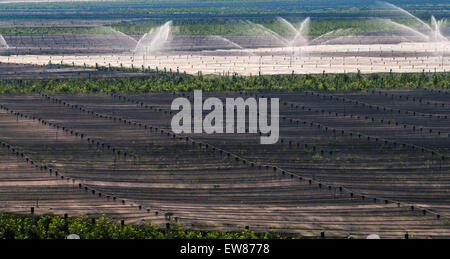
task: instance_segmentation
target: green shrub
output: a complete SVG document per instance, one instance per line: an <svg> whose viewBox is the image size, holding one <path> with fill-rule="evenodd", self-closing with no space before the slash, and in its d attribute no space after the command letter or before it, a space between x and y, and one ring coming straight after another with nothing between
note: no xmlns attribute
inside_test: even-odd
<svg viewBox="0 0 450 259"><path fill-rule="evenodd" d="M73 234L79 235L81 239L162 239L167 238L165 231L157 226L150 224L146 224L138 226L134 225L122 225L113 221L112 219L103 216L95 220L95 224L91 223L88 218L83 216L65 219L61 217L44 215L40 216L35 216L34 225L31 217L27 216L4 214L0 214L0 239L65 239L68 235ZM175 224L171 224L170 237L176 239L255 239L270 238L275 239L298 238L300 237L282 235L271 233L255 233L251 231L237 232L209 232L190 230L184 230L181 225Z"/></svg>
<svg viewBox="0 0 450 259"><path fill-rule="evenodd" d="M68 79L46 80L0 80L0 94L44 92L51 93L88 93L109 92L132 93L164 92L179 91L191 91L195 89L201 89L205 91L238 91L242 90L257 91L302 90L346 91L379 88L412 88L425 87L450 88L450 72L444 73L434 73L430 76L426 73L407 73L393 74L385 73L366 75L358 74L334 74L302 75L282 75L244 76L233 75L229 76L206 76L176 75L175 73L171 76L162 74L158 77L136 78L112 78L90 79Z"/></svg>

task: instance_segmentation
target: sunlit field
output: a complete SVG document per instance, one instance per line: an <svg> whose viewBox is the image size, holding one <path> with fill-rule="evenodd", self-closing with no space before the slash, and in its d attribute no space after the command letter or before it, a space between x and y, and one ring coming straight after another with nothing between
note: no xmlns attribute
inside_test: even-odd
<svg viewBox="0 0 450 259"><path fill-rule="evenodd" d="M0 205L0 238L64 238L71 233L86 238L364 238L373 233L385 238L450 238L450 152L450 40L449 5L440 1L398 1L393 3L369 1L319 1L102 1L56 1L52 2L0 1ZM237 134L175 133L171 127L173 99L182 97L194 103L193 90L203 90L203 98L279 98L279 139L275 145L260 145L261 131L251 134L246 124L245 132Z"/></svg>

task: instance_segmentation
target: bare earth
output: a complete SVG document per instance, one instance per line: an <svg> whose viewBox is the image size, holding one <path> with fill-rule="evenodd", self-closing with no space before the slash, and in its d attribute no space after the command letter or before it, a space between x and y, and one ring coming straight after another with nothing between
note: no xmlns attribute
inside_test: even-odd
<svg viewBox="0 0 450 259"><path fill-rule="evenodd" d="M226 230L241 231L245 225L256 231L271 231L316 236L325 231L328 236L350 236L363 237L375 232L384 237L402 237L406 232L415 237L450 237L450 205L449 125L450 93L440 90L418 89L414 90L338 92L334 93L316 92L269 93L281 98L280 130L281 140L276 145L260 146L258 134L217 135L197 134L187 141L185 136L172 135L169 128L171 116L169 110L171 102L179 94L158 94L119 96L106 94L76 95L4 95L0 97L0 124L1 140L15 147L16 152L1 146L0 195L2 212L27 213L32 205L36 208L36 213L108 215L134 224L150 220L157 224L164 222L163 212L172 212L183 227L206 230ZM59 171L59 175L32 165L19 155L23 153L37 165L46 164ZM243 93L204 93L222 98L239 95Z"/></svg>
<svg viewBox="0 0 450 259"><path fill-rule="evenodd" d="M353 73L359 71L363 73L391 72L441 72L450 70L450 42L434 42L430 43L369 44L351 44L315 45L300 47L278 48L260 48L194 51L169 51L161 53L138 55L131 52L113 53L95 53L91 54L72 52L61 54L23 54L4 56L0 56L0 62L7 63L46 65L50 63L80 66L86 65L93 67L97 64L101 66L126 67L149 67L177 71L193 74L200 72L207 74L237 73L242 75L271 74L289 74L293 72L297 74L332 73Z"/></svg>

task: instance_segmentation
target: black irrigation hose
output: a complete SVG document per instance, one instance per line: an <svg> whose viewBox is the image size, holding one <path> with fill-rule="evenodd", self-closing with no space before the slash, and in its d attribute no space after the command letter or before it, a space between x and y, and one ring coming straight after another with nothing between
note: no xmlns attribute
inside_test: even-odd
<svg viewBox="0 0 450 259"><path fill-rule="evenodd" d="M388 108L390 109L399 111L399 113L404 112L404 114L413 114L415 117L417 113L418 114L422 115L422 117L429 118L435 117L439 119L448 119L448 115L439 115L432 113L426 113L411 111L407 110L395 109ZM388 96L390 94L392 99L395 97L394 94L381 91L369 90L365 90L366 92L374 94L377 93L380 95ZM416 102L416 97L406 96L405 99L408 102L410 98L413 102ZM434 102L436 107L438 105L436 104L441 104L442 107L444 107L446 103L438 102ZM403 99L403 95L400 95L396 97L399 99ZM422 104L422 99L419 99L419 103ZM347 98L348 100L352 100L353 99ZM372 105L372 106L377 107L376 105ZM427 104L431 104L429 102L429 100ZM380 107L385 107L383 106L377 106Z"/></svg>
<svg viewBox="0 0 450 259"><path fill-rule="evenodd" d="M427 151L434 157L435 154L441 156L441 161L445 161L446 157L436 151L432 149L416 145L404 143L393 141L386 139L368 135L358 132L347 131L348 135L353 138L353 136L358 136L359 140L362 137L367 138L368 141L373 140L376 142L383 140L385 144L392 144L395 146L400 145L404 147L409 147L414 150L417 148L417 150L421 150L422 152ZM320 129L325 130L325 132L332 131L335 136L337 132L341 132L342 137L345 133L345 130L329 127L319 123L303 121L298 120L290 118L285 116L281 118L284 120L289 119L290 124L295 123L299 126L303 123L303 125L309 124L311 127L316 126ZM316 109L308 108L308 111L316 112L320 112L324 113L326 111L322 109ZM285 105L291 104L291 107L299 108L299 105L294 103L283 102L284 106ZM332 112L337 116L347 116L345 115L340 115L340 113L327 111L331 114ZM143 102L138 102L133 100L132 103L140 103L142 108ZM349 115L353 118L352 116L355 116L355 118L360 118L360 116L354 115ZM122 100L126 100L130 102L131 98L127 100L124 96ZM306 106L301 107L304 111L306 108ZM366 115L366 120L370 119ZM245 96L248 93L244 92ZM256 98L259 96L255 94ZM373 117L371 121L374 121ZM405 124L403 128L406 128ZM281 138L280 141L284 141ZM298 146L301 143L297 143ZM191 96L187 96L188 98ZM260 96L264 97L263 95Z"/></svg>
<svg viewBox="0 0 450 259"><path fill-rule="evenodd" d="M85 139L87 140L89 144L96 145L97 147L101 147L101 149L105 149L111 150L115 155L116 153L119 157L122 153L125 158L126 158L127 154L127 152L114 147L112 145L97 139L87 138L87 134L79 132L67 127L62 126L62 125L50 122L35 116L29 116L23 113L17 112L11 109L10 109L4 105L0 105L0 109L3 109L14 115L18 117L32 119L33 121L37 119L39 123L43 123L41 124L46 125L49 127L52 127L67 133L68 134L80 137L81 140Z"/></svg>
<svg viewBox="0 0 450 259"><path fill-rule="evenodd" d="M21 157L25 162L30 164L33 167L42 171L48 171L51 175L53 172L58 180L72 180L73 184L78 183L78 188L83 189L87 192L90 190L92 194L99 198L105 197L108 201L111 197L113 202L120 200L123 205L130 201L129 199L120 198L114 195L108 194L102 192L98 192L93 188L83 182L85 180L81 180L71 177L66 177L64 173L49 165L44 164L40 164L36 162L30 157L23 152L18 151L18 148L11 145L8 142L0 140L0 146L6 149L10 152L16 155L17 157ZM136 204L135 202L131 202L137 205L139 210L143 209L142 205ZM149 208L147 208L147 212L151 212ZM97 196L96 193L97 192Z"/></svg>
<svg viewBox="0 0 450 259"><path fill-rule="evenodd" d="M313 96L315 95L319 97L327 97L335 98L337 100L344 100L351 104L359 104L365 108L367 107L371 109L376 109L379 111L391 111L392 114L395 110L399 114L411 114L416 117L419 113L423 115L421 116L427 118L436 117L439 119L446 119L449 117L446 115L439 115L429 114L412 111L408 111L397 109L390 108L383 106L377 105L373 105L369 103L364 102L355 100L347 97L339 97L332 95L322 94L310 92ZM402 124L404 129L408 126L413 129L414 133L416 131L416 127L419 127L421 133L424 127L420 127L419 126L411 124L404 123L400 123L393 120L387 120L386 123L391 124L399 127L403 127L399 124ZM351 114L346 115L345 112L343 115L339 115L345 117L349 115L351 118L356 117L360 117L359 115ZM429 128L429 132L439 132L437 133L440 137L442 133L438 130ZM385 120L381 119L379 123L385 123ZM363 119L370 120L366 115ZM306 90L305 93L309 93ZM322 111L330 112L326 110ZM374 121L374 118L371 119ZM325 99L329 100L328 98ZM338 114L340 113L335 113Z"/></svg>
<svg viewBox="0 0 450 259"><path fill-rule="evenodd" d="M4 141L0 141L0 145L1 145L16 154L16 156L21 156L26 162L30 162L31 165L35 165L36 168L40 168L40 170L48 170L51 175L53 171L58 178L58 174L61 180L65 179L70 180L71 178L74 182L78 181L80 190L83 186L85 191L91 190L92 194L95 195L96 190L83 183L84 180L80 180L72 177L65 177L63 173L52 167L48 165L42 164L40 166L34 161L22 152L17 151L18 149ZM3 105L0 105L0 109L4 110L11 114L18 116L22 118L35 120L38 119L38 121L44 125L58 129L62 128L61 129L67 133L69 133L69 129L66 128L33 116L29 116L19 112L16 112ZM122 198L112 195L105 195L106 198L112 197L113 201L120 200L123 205L129 202L133 203L138 206L139 210L143 209L142 205L128 199ZM82 139L84 134L81 134L70 129L70 134L78 136ZM100 199L102 197L102 193L100 191L98 194ZM147 212L150 212L150 208L146 208ZM92 143L95 144L95 140L91 140ZM99 142L97 142L97 146L99 146Z"/></svg>
<svg viewBox="0 0 450 259"><path fill-rule="evenodd" d="M115 121L117 120L126 122L126 120L119 117L116 117L100 114L84 108L78 105L72 105L64 101L54 97L50 97L49 95L45 94L40 94L45 100L55 102L63 105L72 109L90 114L95 118L102 118L111 119ZM241 160L243 164L249 165L254 168L255 163L250 162L241 157L222 150L211 145L212 151L219 151L221 155L226 152L228 158L233 159L233 158L237 161ZM128 126L136 126L140 127L144 126L144 128L150 128L151 133L152 126L148 126L144 124L128 120ZM186 145L190 140L194 147L196 147L196 142L189 137L183 138L185 137L179 137L180 140L186 139ZM200 148L204 145L208 149L210 145L209 144L197 141L197 143ZM286 175L286 171L280 169L276 167L272 167L274 171L281 171L282 175ZM155 132L160 131L162 135L167 132L161 129L155 128ZM168 131L166 136L176 138L176 134L172 134ZM259 165L260 170L263 166L267 169L272 166L263 165ZM310 185L312 185L312 178L309 182ZM294 174L291 174L291 178L293 178ZM319 184L319 188L321 188L322 184ZM300 177L298 178L301 180L304 178ZM156 110L162 111L162 109L158 109ZM353 194L350 195L353 197Z"/></svg>
<svg viewBox="0 0 450 259"><path fill-rule="evenodd" d="M256 166L260 169L264 167L267 171L270 168L272 168L274 172L279 172L283 175L288 175L292 178L295 177L301 181L306 179L311 186L315 182L321 189L323 185L324 186L328 186L328 190L335 189L335 190L339 189L340 192L346 191L350 196L352 198L359 196L362 200L368 199L372 199L375 203L379 200L384 201L384 204L395 203L399 206L403 203L395 200L389 199L382 199L375 197L367 195L356 193L345 187L341 186L338 187L334 184L326 184L320 181L298 175L298 174L285 170L277 166L271 165L266 165L261 163L257 163L249 161L237 155L224 150L203 142L197 141L190 137L186 136L185 135L186 143L190 142L195 145L196 141L201 148L203 144L207 149L209 145L214 151L219 151L220 154L225 153L228 158L233 158L237 161L242 160L243 163L251 166L252 167ZM137 107L148 109L153 109L153 107L146 105L142 102L114 93L109 93L109 97L110 96L114 98L117 97L121 98L126 101L132 103L137 104ZM434 215L439 219L441 218L441 215L427 208L423 208L422 211L424 211L423 215L426 215L426 211ZM402 202L409 206L414 209L414 207L420 208L420 207L411 202ZM161 112L163 109L155 109ZM177 135L173 133L174 139ZM450 217L445 217L446 219L450 219ZM168 113L165 110L164 113Z"/></svg>
<svg viewBox="0 0 450 259"><path fill-rule="evenodd" d="M143 107L147 109L152 109L155 107L146 105L143 104L145 103L133 100L132 100L123 96L116 95L119 99L120 101L122 97L122 100L134 103L141 106L141 108ZM289 145L290 147L294 145L299 148L302 144L302 143L290 140L286 142L285 142L283 138L280 138L280 142L283 144L285 143ZM324 149L318 151L322 154L328 153L330 155L332 155L334 152L330 150L329 151ZM164 112L166 114L172 114L172 111L164 111L160 108L155 108L156 111ZM316 153L316 147L314 146L312 146L313 150L312 151L306 150L306 152L312 153ZM308 144L305 144L305 148L308 148Z"/></svg>
<svg viewBox="0 0 450 259"><path fill-rule="evenodd" d="M369 141L373 139L375 142L382 141L386 144L392 144L395 146L400 145L404 147L409 147L414 150L417 148L417 150L425 151L430 152L432 156L436 155L440 156L442 161L446 160L447 157L440 153L432 149L412 144L398 142L379 137L368 135L358 132L346 130L339 129L327 126L323 124L313 122L309 122L303 121L303 124L309 123L310 125L314 125L326 131L331 130L335 134L340 131L343 136L346 132L350 137L357 136L360 140L363 136ZM281 118L284 119L289 119L298 124L302 123L302 121L286 117ZM325 110L321 109L316 109L308 108L308 111L317 112L321 112ZM288 102L284 102L283 104L286 105L290 104L295 105L295 108L298 109L300 105ZM331 112L338 116L344 116L340 114L342 113L335 112ZM300 107L304 110L306 106ZM352 115L354 116L359 117L356 115ZM405 128L406 123L403 127ZM369 118L367 116L366 120ZM260 96L264 97L263 95Z"/></svg>
<svg viewBox="0 0 450 259"><path fill-rule="evenodd" d="M392 98L396 98L400 100L403 98L408 101L411 99L414 102L418 102L423 105L434 105L435 107L439 106L441 107L445 107L447 103L443 102L435 101L425 100L421 98L412 97L407 95L402 95L389 93L389 94L386 92L378 90L377 91L373 90L371 90L372 94L378 93L380 95L384 95L386 96L391 95ZM446 119L449 117L445 116Z"/></svg>
<svg viewBox="0 0 450 259"><path fill-rule="evenodd" d="M421 89L425 91L428 91L432 93L438 92L436 93L441 94L450 95L450 93L449 89L441 88L434 88L422 87L417 89Z"/></svg>
<svg viewBox="0 0 450 259"><path fill-rule="evenodd" d="M426 101L426 103L423 103L423 98L406 95L407 93L403 94L399 93L389 93L385 91L381 91L386 89L378 90L374 90L366 89L362 91L364 91L368 93L382 95L386 96L386 97L390 95L392 99L395 98L401 99L404 98L404 100L409 101L417 102L417 101L421 104L431 105L433 104L436 106L440 105L439 104L443 107L445 107L446 103L445 102L433 101ZM449 93L447 92L439 90L435 92L447 94ZM414 88L416 89L420 89L426 91L427 91L427 88L422 87L420 88ZM429 115L433 115L437 116L438 115L425 113L423 114ZM431 88L430 92L433 93L436 91L432 89ZM423 113L417 112L421 115ZM394 88L393 88L393 90L398 90ZM388 88L387 88L388 91L390 89ZM403 89L398 89L401 90Z"/></svg>

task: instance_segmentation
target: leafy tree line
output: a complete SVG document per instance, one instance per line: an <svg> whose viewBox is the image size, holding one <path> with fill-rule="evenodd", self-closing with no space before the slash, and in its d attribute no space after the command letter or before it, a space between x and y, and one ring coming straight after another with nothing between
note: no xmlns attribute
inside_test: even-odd
<svg viewBox="0 0 450 259"><path fill-rule="evenodd" d="M384 21L385 20L369 19L336 19L332 20L321 20L311 21L308 32L308 36L318 36L334 31L336 32L332 35L356 35L366 33L370 33L394 31L399 31L398 27ZM253 25L244 22L234 21L236 22L216 23L175 24L173 31L175 34L198 35L240 35L253 36L257 35L261 36L261 31L255 29ZM276 22L266 22L261 25L283 36L293 36L291 31L285 26ZM410 19L395 19L395 22L413 27L417 27L417 23ZM134 31L129 28L133 28L134 24L120 26L121 31L126 33ZM299 28L300 22L292 24L297 28Z"/></svg>
<svg viewBox="0 0 450 259"><path fill-rule="evenodd" d="M343 74L285 75L241 76L236 75L224 76L208 76L200 75L196 76L172 73L164 73L160 71L158 76L153 73L146 77L126 78L76 79L38 80L0 80L0 94L44 92L79 93L113 92L124 93L137 93L183 91L191 91L195 89L201 89L205 91L236 91L247 90L251 91L306 90L336 91L357 90L376 88L416 88L420 87L441 88L450 88L450 73L401 73L397 74L391 73L372 74L366 75L358 73L352 74Z"/></svg>
<svg viewBox="0 0 450 259"><path fill-rule="evenodd" d="M58 216L48 216L50 215L35 216L34 220L29 216L25 216L5 214L0 214L0 239L64 239L71 234L75 234L79 235L81 239L163 239L168 237L164 230L153 224L135 225L123 225L115 222L111 219L103 216L97 219L93 222L84 216L73 218L65 218ZM179 239L277 239L300 238L296 236L279 235L271 233L256 233L246 230L242 232L220 232L206 231L182 230L179 224L171 224L170 231L170 238Z"/></svg>
<svg viewBox="0 0 450 259"><path fill-rule="evenodd" d="M45 34L43 35L52 34L109 34L114 32L107 27L96 26L98 27L24 27L4 28L0 28L0 34L8 35L9 34L15 35L18 34Z"/></svg>
<svg viewBox="0 0 450 259"><path fill-rule="evenodd" d="M244 21L228 19L215 19L217 20L206 21L202 20L198 21L193 20L185 21L175 21L172 30L172 34L189 35L230 35L261 36L262 32L258 30L252 25ZM330 20L325 19L311 21L308 33L309 36L317 36L334 31L338 31L332 35L356 35L366 33L393 31L399 31L398 27L382 20L372 19L336 19ZM86 27L62 27L28 27L0 28L0 34L99 34L109 34L114 32L108 28L110 26ZM151 29L161 25L162 23L151 20L147 21L113 23L110 27L129 35L142 35L149 32ZM260 23L265 27L283 36L293 36L291 31L287 28L279 23L272 20L267 21L255 21L255 23ZM394 19L395 22L409 26L418 29L424 29L418 26L417 21L410 19ZM293 25L298 28L300 23L294 21ZM450 22L445 22L444 27L449 26Z"/></svg>

